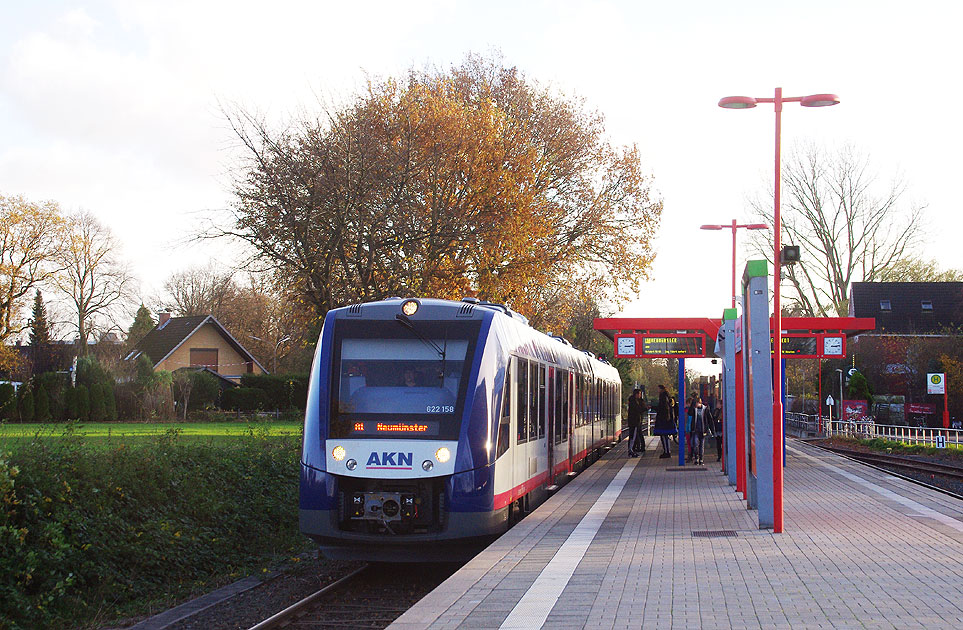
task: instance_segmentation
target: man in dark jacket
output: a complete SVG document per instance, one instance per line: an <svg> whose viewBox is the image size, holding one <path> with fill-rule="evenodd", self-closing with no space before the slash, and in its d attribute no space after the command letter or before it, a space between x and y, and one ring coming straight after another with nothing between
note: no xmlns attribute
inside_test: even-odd
<svg viewBox="0 0 963 630"><path fill-rule="evenodd" d="M645 403L642 397L640 389L635 389L628 401L628 416L627 421L629 432L628 453L630 457L635 457L639 455L639 451L644 449L644 441L641 449L636 448L640 435L641 425L644 415L647 411Z"/></svg>

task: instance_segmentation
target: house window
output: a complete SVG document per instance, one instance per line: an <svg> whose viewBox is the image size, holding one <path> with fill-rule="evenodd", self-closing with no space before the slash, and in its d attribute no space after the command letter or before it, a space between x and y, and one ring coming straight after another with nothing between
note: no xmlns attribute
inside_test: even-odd
<svg viewBox="0 0 963 630"><path fill-rule="evenodd" d="M880 303L880 310L883 311L890 311L892 310L891 301L889 300L881 300Z"/></svg>
<svg viewBox="0 0 963 630"><path fill-rule="evenodd" d="M207 367L217 371L218 365L218 349L214 348L190 348L190 367Z"/></svg>
<svg viewBox="0 0 963 630"><path fill-rule="evenodd" d="M933 305L931 300L924 300L922 301L921 302L921 307L923 311L933 311Z"/></svg>

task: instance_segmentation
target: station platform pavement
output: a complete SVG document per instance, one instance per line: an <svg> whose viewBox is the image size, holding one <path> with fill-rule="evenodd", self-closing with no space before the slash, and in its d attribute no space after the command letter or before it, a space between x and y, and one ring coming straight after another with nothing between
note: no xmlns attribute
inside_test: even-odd
<svg viewBox="0 0 963 630"><path fill-rule="evenodd" d="M395 621L389 629L664 628L668 629L873 628L963 628L963 501L793 440L788 441L784 488L784 534L758 529L756 512L748 510L715 461L702 467L676 467L677 459L658 459L657 441L649 437L649 447L642 458L627 458L623 441Z"/></svg>

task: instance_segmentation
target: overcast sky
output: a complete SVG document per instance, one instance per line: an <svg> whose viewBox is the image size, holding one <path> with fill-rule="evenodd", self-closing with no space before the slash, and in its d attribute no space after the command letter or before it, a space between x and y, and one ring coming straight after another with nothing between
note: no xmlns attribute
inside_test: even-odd
<svg viewBox="0 0 963 630"><path fill-rule="evenodd" d="M462 1L320 2L167 1L7 2L0 4L0 192L92 211L119 236L147 295L156 293L171 272L226 256L207 247L177 245L203 217L232 203L227 184L236 148L219 110L219 103L237 103L280 120L295 112L314 110L318 95L350 96L368 76L396 75L413 66L458 64L468 52L499 52L531 78L582 98L605 115L610 139L617 144L637 143L665 206L652 282L638 284L640 298L624 308L630 316L718 316L729 303L730 239L728 233L699 231L699 225L747 219L746 199L759 193L772 178L774 117L771 104L748 111L722 110L715 105L725 95L771 96L778 85L787 96L827 92L839 94L841 105L817 110L787 105L783 118L784 149L803 141L826 146L851 145L870 156L883 181L899 173L908 185L907 201L928 203L929 235L923 257L938 260L942 268L963 268L961 204L958 199L961 88L959 32L963 2L851 0L717 2Z"/></svg>

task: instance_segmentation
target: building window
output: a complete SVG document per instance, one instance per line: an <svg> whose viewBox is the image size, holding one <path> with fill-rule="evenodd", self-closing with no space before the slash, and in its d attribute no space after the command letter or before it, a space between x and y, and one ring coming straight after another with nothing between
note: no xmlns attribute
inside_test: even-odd
<svg viewBox="0 0 963 630"><path fill-rule="evenodd" d="M190 348L190 367L207 367L216 371L218 367L218 349L214 348Z"/></svg>
<svg viewBox="0 0 963 630"><path fill-rule="evenodd" d="M933 305L931 300L923 300L921 303L921 307L923 311L933 311Z"/></svg>
<svg viewBox="0 0 963 630"><path fill-rule="evenodd" d="M881 300L880 303L880 310L883 311L890 311L892 310L891 301L889 300Z"/></svg>

